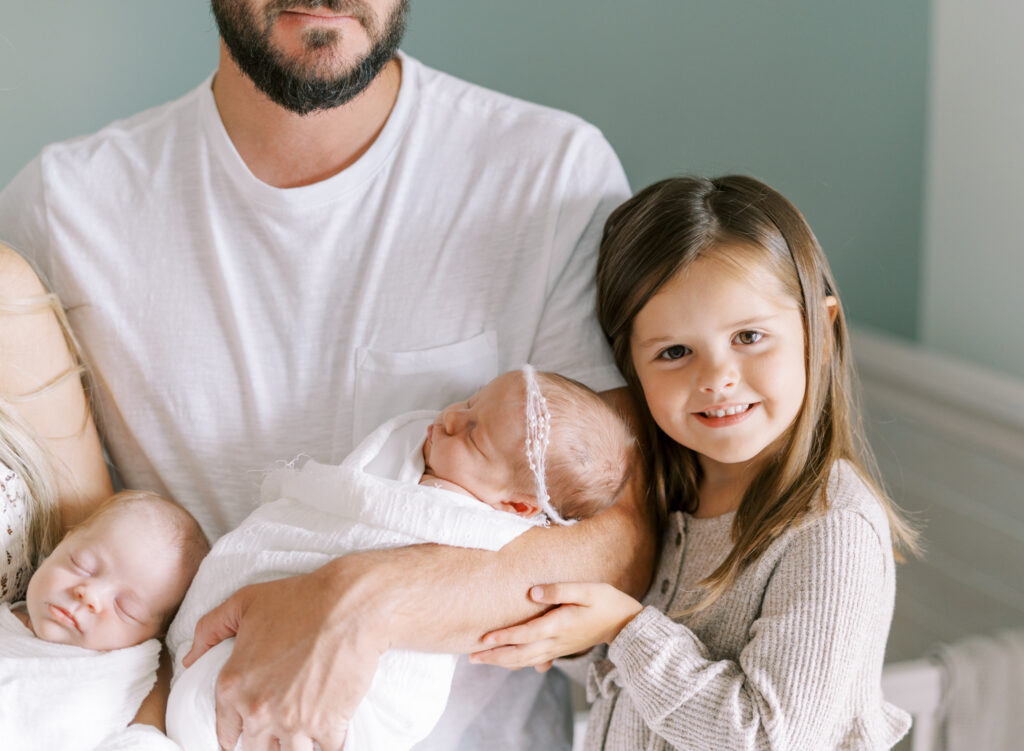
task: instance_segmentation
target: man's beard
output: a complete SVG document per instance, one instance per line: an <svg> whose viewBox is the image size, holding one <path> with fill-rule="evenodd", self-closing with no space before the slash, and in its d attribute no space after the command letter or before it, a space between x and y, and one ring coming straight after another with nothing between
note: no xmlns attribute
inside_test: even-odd
<svg viewBox="0 0 1024 751"><path fill-rule="evenodd" d="M405 30L409 0L401 0L385 21L382 29L377 29L376 19L360 0L273 0L264 11L265 21L262 32L254 14L247 9L244 0L212 0L212 8L222 38L231 56L242 72L275 103L297 114L304 115L314 111L332 109L348 102L364 90L395 55ZM271 45L273 22L282 11L300 8L322 7L336 13L349 13L362 23L372 43L370 51L346 71L332 75L320 73L313 67L288 59ZM306 33L302 41L307 52L333 45L341 32L331 29L316 29Z"/></svg>

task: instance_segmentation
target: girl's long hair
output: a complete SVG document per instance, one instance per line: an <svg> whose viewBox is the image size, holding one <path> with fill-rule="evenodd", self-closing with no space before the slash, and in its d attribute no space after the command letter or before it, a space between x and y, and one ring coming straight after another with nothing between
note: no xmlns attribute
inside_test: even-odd
<svg viewBox="0 0 1024 751"><path fill-rule="evenodd" d="M71 364L48 381L30 392L16 394L0 392L0 460L18 475L25 483L29 492L31 504L26 542L26 559L22 564L34 569L42 557L49 554L59 541L63 531L59 494L57 461L46 448L43 440L20 414L17 405L39 398L72 378L82 378L83 387L87 387L86 375L79 348L58 298L52 292L40 295L16 300L0 299L0 320L9 316L49 313L54 316L63 334L71 356ZM87 407L83 412L81 430L86 428L90 415ZM5 361L8 353L2 353Z"/></svg>
<svg viewBox="0 0 1024 751"><path fill-rule="evenodd" d="M745 567L757 559L777 537L810 513L828 509L826 489L832 468L840 458L849 461L877 493L886 511L896 549L918 553L917 534L882 488L875 463L863 434L844 314L837 298L835 319L831 321L825 298L837 295L835 281L818 241L800 212L777 192L757 180L740 175L712 179L689 177L666 179L648 187L616 209L605 224L597 271L598 318L641 414L641 441L649 483L648 498L661 522L671 510L696 511L702 471L695 452L676 443L658 427L650 413L631 356L630 340L635 316L669 279L699 258L710 258L738 268L752 259L770 270L800 307L806 343L806 392L801 410L779 449L765 464L745 492L732 525L733 548L723 562L704 581L705 598L687 613L705 609L725 592Z"/></svg>

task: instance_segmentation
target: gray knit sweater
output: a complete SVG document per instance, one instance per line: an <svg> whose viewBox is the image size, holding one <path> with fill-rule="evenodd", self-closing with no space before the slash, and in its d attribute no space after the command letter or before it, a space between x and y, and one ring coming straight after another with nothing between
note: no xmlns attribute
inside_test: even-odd
<svg viewBox="0 0 1024 751"><path fill-rule="evenodd" d="M626 626L608 648L595 649L586 664L586 682L592 706L585 749L633 750L642 749L773 749L789 751L835 749L888 749L906 733L911 721L905 712L883 701L879 680L893 607L895 578L889 529L884 509L850 464L841 461L833 471L829 486L830 509L783 533L711 608L675 621L664 614L693 606L701 596L697 584L722 561L731 548L730 533L734 513L702 520L679 512L669 518L658 568L643 611ZM583 663L569 666L568 672L582 672Z"/></svg>

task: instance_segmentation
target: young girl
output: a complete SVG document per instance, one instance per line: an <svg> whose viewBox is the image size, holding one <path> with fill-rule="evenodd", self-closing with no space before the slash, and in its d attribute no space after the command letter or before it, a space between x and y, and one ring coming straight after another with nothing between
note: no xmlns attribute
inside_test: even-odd
<svg viewBox="0 0 1024 751"><path fill-rule="evenodd" d="M680 178L654 183L616 210L606 224L598 270L598 305L601 324L639 408L650 497L664 525L660 562L643 605L613 588L597 584L550 584L530 590L532 600L559 606L532 622L489 634L484 643L509 645L473 656L478 661L546 669L550 659L606 643L588 656L586 683L592 705L586 749L879 749L891 747L909 728L909 716L882 700L880 676L894 599L894 542L914 551L916 537L874 480L854 408L846 326L831 272L816 239L800 213L777 192L748 177Z"/></svg>

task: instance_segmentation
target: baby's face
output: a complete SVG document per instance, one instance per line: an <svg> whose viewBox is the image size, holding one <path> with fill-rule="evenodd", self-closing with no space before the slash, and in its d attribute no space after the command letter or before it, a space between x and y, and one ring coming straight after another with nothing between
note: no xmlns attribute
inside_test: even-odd
<svg viewBox="0 0 1024 751"><path fill-rule="evenodd" d="M165 616L181 599L185 586L179 555L168 537L167 527L141 509L108 512L86 528L69 533L33 575L28 587L27 607L33 631L40 639L98 650L118 649L138 644L159 634Z"/></svg>
<svg viewBox="0 0 1024 751"><path fill-rule="evenodd" d="M459 486L475 497L491 505L495 505L510 498L516 491L516 470L525 455L524 381L521 372L511 372L498 377L466 400L447 406L429 428L423 451L427 470L437 477Z"/></svg>

